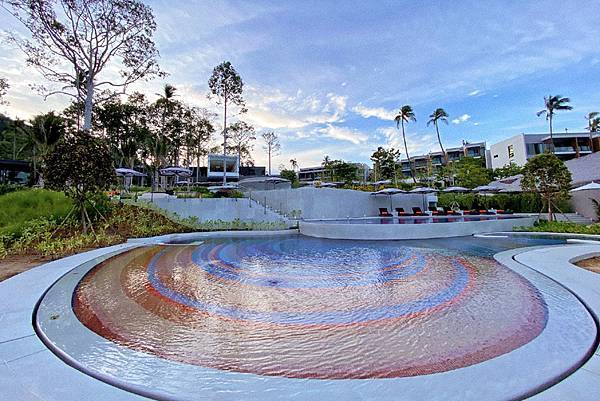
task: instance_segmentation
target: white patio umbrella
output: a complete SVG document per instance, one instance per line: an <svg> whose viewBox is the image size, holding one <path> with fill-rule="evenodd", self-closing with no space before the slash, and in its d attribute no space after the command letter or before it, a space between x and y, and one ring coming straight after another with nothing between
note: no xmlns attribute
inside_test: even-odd
<svg viewBox="0 0 600 401"><path fill-rule="evenodd" d="M574 189L573 189L568 192L574 192L592 190L600 190L600 184L592 181L592 182Z"/></svg>
<svg viewBox="0 0 600 401"><path fill-rule="evenodd" d="M464 193L471 192L471 190L465 187L456 186L452 186L444 189L442 192L449 193Z"/></svg>
<svg viewBox="0 0 600 401"><path fill-rule="evenodd" d="M390 210L393 214L393 200L392 196L396 194L404 193L408 193L407 192L398 188L386 188L379 191L373 192L372 191L371 195L376 196L382 195L385 196L389 196L390 202Z"/></svg>
<svg viewBox="0 0 600 401"><path fill-rule="evenodd" d="M192 175L192 171L189 169L181 167L170 167L159 170L160 174L164 176L172 176L185 177L189 177Z"/></svg>
<svg viewBox="0 0 600 401"><path fill-rule="evenodd" d="M338 186L334 183L333 183L324 182L319 185L322 188L329 188L336 187Z"/></svg>
<svg viewBox="0 0 600 401"><path fill-rule="evenodd" d="M115 171L117 176L123 177L123 181L124 189L125 192L129 192L129 189L131 185L131 177L137 176L138 177L146 176L146 174L137 171L132 169L126 168L116 168ZM129 183L128 181L129 178Z"/></svg>
<svg viewBox="0 0 600 401"><path fill-rule="evenodd" d="M380 180L382 181L377 181L372 184L374 185L387 185L391 184L391 180Z"/></svg>
<svg viewBox="0 0 600 401"><path fill-rule="evenodd" d="M473 192L496 192L500 191L500 188L498 187L493 186L489 185L482 185L473 189Z"/></svg>

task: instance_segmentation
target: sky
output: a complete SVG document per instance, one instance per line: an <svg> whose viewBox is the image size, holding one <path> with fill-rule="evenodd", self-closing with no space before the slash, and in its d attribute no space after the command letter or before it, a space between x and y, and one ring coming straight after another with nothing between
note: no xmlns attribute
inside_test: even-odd
<svg viewBox="0 0 600 401"><path fill-rule="evenodd" d="M378 146L399 148L404 155L403 141L392 119L403 104L412 104L418 121L407 126L408 151L412 155L440 150L433 126L427 126L428 116L438 107L444 108L450 116L448 125L439 126L445 147L459 146L462 141L486 141L490 144L516 134L546 132L547 122L535 113L543 108L543 96L559 94L571 98L572 111L560 112L555 119L555 131L582 132L586 125L585 113L600 110L600 1L488 1L484 0L430 1L230 1L146 0L153 9L158 26L154 38L161 54L160 65L169 74L167 78L138 84L130 89L145 92L152 100L165 83L175 85L180 100L221 113L214 102L207 98L208 80L213 68L224 60L230 61L242 77L248 113L237 117L254 125L259 132L274 130L280 137L282 148L271 164L289 166L289 159L296 159L301 167L319 165L326 154L332 159L369 163L370 156ZM45 100L29 87L44 80L35 70L24 65L24 55L3 40L0 44L0 76L7 78L11 86L7 106L0 106L0 112L23 118L51 110L61 110L69 100L58 96ZM4 10L0 10L0 28L26 33ZM260 138L253 146L256 165L266 165L266 156Z"/></svg>

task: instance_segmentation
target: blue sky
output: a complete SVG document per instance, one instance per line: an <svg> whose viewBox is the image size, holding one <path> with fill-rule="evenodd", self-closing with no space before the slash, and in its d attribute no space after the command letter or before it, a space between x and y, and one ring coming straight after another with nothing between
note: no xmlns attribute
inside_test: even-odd
<svg viewBox="0 0 600 401"><path fill-rule="evenodd" d="M454 121L440 127L445 146L456 146L463 140L492 142L522 132L545 132L546 122L534 114L543 107L543 95L558 94L571 97L574 110L556 116L555 130L581 131L585 125L584 114L600 109L600 26L598 20L600 1L376 1L209 1L155 0L146 2L153 7L158 25L156 40L161 53L161 66L171 75L166 79L135 87L153 97L166 82L176 85L180 97L188 102L211 109L215 107L206 97L208 78L214 66L225 60L231 61L245 81L245 95L249 111L243 118L261 130L274 130L281 135L282 149L272 165L289 164L289 158L296 158L302 166L318 164L326 153L332 158L367 162L376 146L400 146L401 139L391 118L402 104L412 104L419 120L408 127L409 151L414 154L439 149L432 128L426 126L427 116L437 107L444 107ZM40 80L36 73L23 66L23 55L3 43L0 47L0 74L8 78L12 86L5 112L23 117L64 106L65 99L53 98L45 102L27 86L28 82ZM257 140L254 154L257 162L262 164L266 161L261 143ZM3 28L19 29L5 12L0 13Z"/></svg>

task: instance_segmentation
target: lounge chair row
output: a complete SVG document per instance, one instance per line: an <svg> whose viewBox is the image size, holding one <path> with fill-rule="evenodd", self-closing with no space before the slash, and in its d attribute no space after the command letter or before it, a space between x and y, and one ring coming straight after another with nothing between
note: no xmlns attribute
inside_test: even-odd
<svg viewBox="0 0 600 401"><path fill-rule="evenodd" d="M442 208L438 208L430 207L427 212L423 212L420 207L413 207L412 212L406 212L403 208L399 207L395 209L398 217L415 216L451 216L474 215L482 215L513 214L512 210L484 210L486 209L478 210L461 210L457 211L446 207ZM388 211L387 208L379 208L379 217L393 217L393 214Z"/></svg>

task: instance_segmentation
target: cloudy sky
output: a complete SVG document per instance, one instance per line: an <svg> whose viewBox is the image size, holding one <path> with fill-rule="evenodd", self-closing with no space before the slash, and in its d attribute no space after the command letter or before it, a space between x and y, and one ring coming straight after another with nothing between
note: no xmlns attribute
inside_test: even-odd
<svg viewBox="0 0 600 401"><path fill-rule="evenodd" d="M193 104L210 108L214 106L206 97L208 79L214 66L225 60L231 61L245 82L245 96L249 111L243 118L261 130L275 130L281 137L282 149L272 165L277 166L295 157L301 166L318 165L325 155L352 161L366 161L377 146L400 146L401 139L392 120L400 105L411 103L419 120L408 127L409 150L414 154L438 149L432 128L427 126L428 115L437 107L443 107L450 115L450 123L441 127L445 146L457 146L463 140L492 142L522 132L544 132L546 122L534 114L543 107L543 95L558 94L572 98L573 111L560 113L555 122L556 130L581 131L585 126L584 114L600 109L600 1L487 1L483 0L431 1L231 1L147 0L154 10L158 25L155 39L161 53L161 65L170 75L163 81L155 81L136 87L153 97L166 82L176 86L181 99ZM8 78L11 88L8 98L11 104L0 111L25 118L33 114L63 107L68 99L57 97L45 101L28 87L30 83L42 81L38 74L24 65L22 53L3 42L0 46L0 75ZM0 10L1 27L10 30L21 30L6 12ZM261 142L255 143L255 159L260 165L266 162Z"/></svg>

